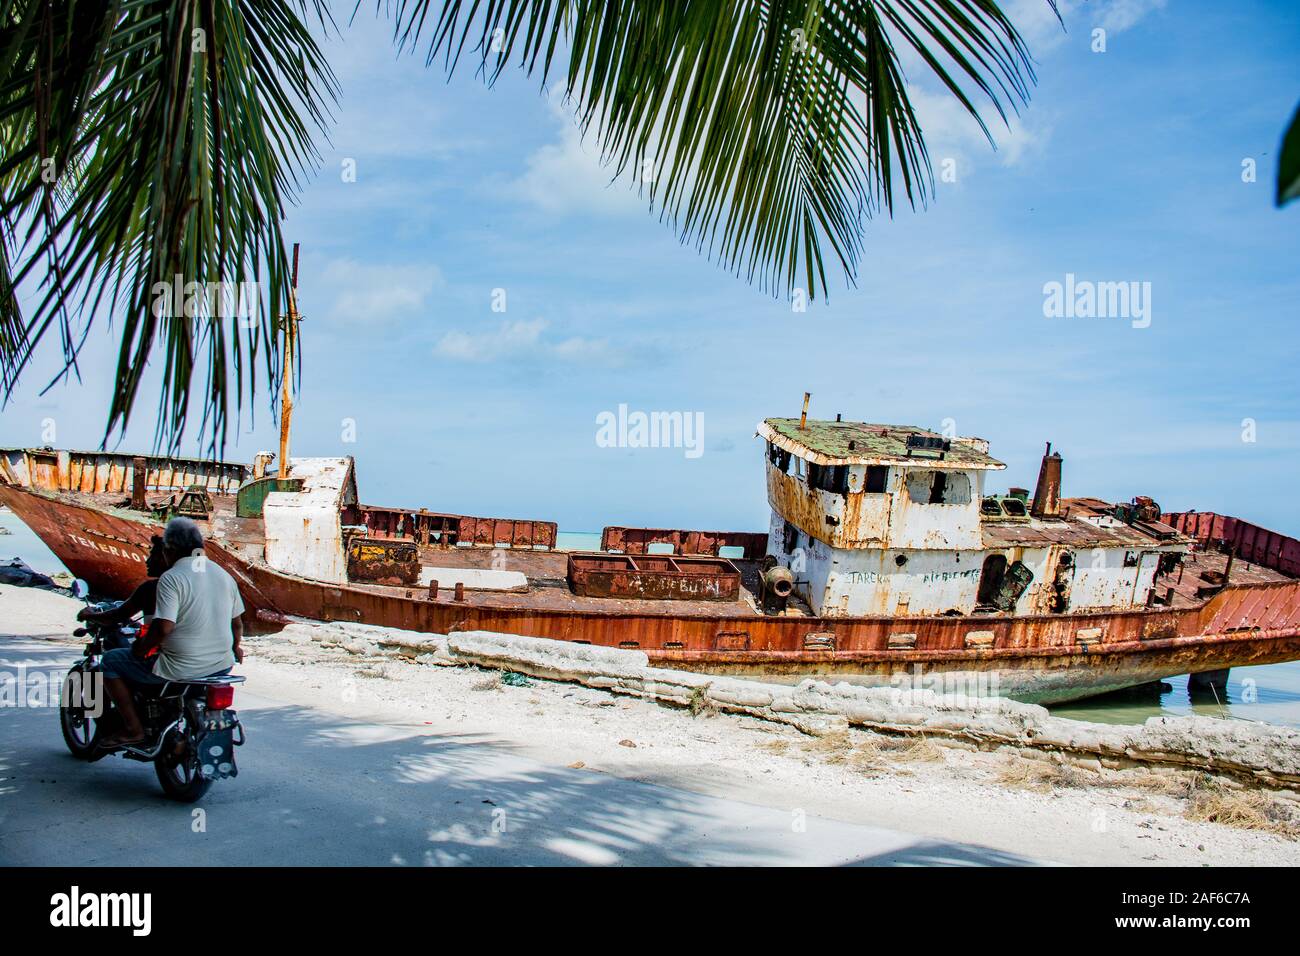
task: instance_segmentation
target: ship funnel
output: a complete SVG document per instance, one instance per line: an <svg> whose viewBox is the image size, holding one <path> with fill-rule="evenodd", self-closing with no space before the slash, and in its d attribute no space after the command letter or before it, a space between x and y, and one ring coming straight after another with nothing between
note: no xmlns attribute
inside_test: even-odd
<svg viewBox="0 0 1300 956"><path fill-rule="evenodd" d="M805 392L804 396L803 407L800 422L800 430L804 430L806 426L810 396L810 392Z"/></svg>
<svg viewBox="0 0 1300 956"><path fill-rule="evenodd" d="M253 469L253 479L260 479L265 477L268 465L275 457L274 453L267 451L260 451L254 456Z"/></svg>
<svg viewBox="0 0 1300 956"><path fill-rule="evenodd" d="M1035 518L1059 516L1060 504L1062 472L1062 459L1059 453L1053 453L1048 441L1042 461L1030 513Z"/></svg>

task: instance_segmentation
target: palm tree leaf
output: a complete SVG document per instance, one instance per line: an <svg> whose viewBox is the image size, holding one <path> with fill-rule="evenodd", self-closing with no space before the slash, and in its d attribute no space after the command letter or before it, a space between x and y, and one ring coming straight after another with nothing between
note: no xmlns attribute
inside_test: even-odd
<svg viewBox="0 0 1300 956"><path fill-rule="evenodd" d="M213 452L225 443L229 414L257 394L262 373L273 386L285 374L277 339L290 280L280 223L285 208L319 160L312 137L327 128L338 86L307 23L333 28L327 0L0 0L0 382L8 399L40 342L56 333L62 342L65 375L76 374L77 352L97 317L112 316L119 341L117 376L104 439L127 427L151 356L164 363L156 441L176 448L196 395ZM980 110L989 106L1003 121L1027 95L1034 76L1024 43L994 0L376 0L376 10L391 16L399 45L427 44L427 57L454 72L465 57L491 82L512 64L543 82L559 73L584 133L596 141L613 177L633 174L648 205L685 242L775 294L825 295L829 270L853 281L862 258L865 221L901 202L923 206L934 189L929 157L904 75L904 60L919 63L989 134ZM257 306L249 320L166 315L159 292L178 276L188 286L256 279ZM36 289L26 308L18 292Z"/></svg>
<svg viewBox="0 0 1300 956"><path fill-rule="evenodd" d="M427 37L427 57L454 71L468 49L476 52L478 68L491 82L512 62L547 83L559 50L568 49L565 92L585 133L593 135L614 176L653 169L640 185L643 193L679 236L736 272L778 294L791 294L801 281L810 297L827 291L823 248L827 247L851 282L863 252L864 222L880 212L893 213L897 197L914 206L925 203L934 186L922 132L904 80L901 50L908 50L950 92L992 140L975 99L986 101L1003 121L1027 96L1034 77L1028 51L1014 27L993 0L684 0L667 3L621 0L496 0L490 4L400 0L382 5L395 19L395 39L405 47Z"/></svg>
<svg viewBox="0 0 1300 956"><path fill-rule="evenodd" d="M0 21L12 26L0 48L6 81L0 87L0 228L4 228L0 283L0 374L8 397L40 341L57 328L64 347L64 375L73 371L83 337L102 310L114 316L119 338L117 373L105 437L125 429L137 400L146 363L157 352L164 363L156 442L175 449L186 430L193 391L200 397L202 425L213 453L225 442L232 399L236 412L257 393L259 369L272 383L284 374L275 341L289 284L281 224L284 208L317 158L311 132L326 127L337 84L305 21L310 9L324 23L331 22L323 0L2 0ZM159 293L179 277L182 292L251 280L258 284L251 315L213 315L197 296L186 299L200 314L169 315ZM14 290L27 283L39 289L27 314Z"/></svg>
<svg viewBox="0 0 1300 956"><path fill-rule="evenodd" d="M1280 207L1293 200L1300 197L1300 108L1298 106L1284 135L1279 162L1276 198L1276 205Z"/></svg>

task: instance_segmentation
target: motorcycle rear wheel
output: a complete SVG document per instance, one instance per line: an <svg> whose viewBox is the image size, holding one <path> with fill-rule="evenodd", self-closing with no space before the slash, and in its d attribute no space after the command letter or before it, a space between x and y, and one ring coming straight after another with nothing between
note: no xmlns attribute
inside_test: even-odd
<svg viewBox="0 0 1300 956"><path fill-rule="evenodd" d="M199 771L198 760L191 745L187 742L185 755L178 757L171 752L176 740L176 732L168 736L154 762L156 776L166 796L175 801L185 803L194 803L204 796L213 782L210 778L203 777Z"/></svg>
<svg viewBox="0 0 1300 956"><path fill-rule="evenodd" d="M79 664L71 668L65 680L60 705L60 724L64 742L73 756L81 760L89 760L95 750L100 730L98 723L85 703L86 680L94 673ZM75 687L69 687L74 679L77 674Z"/></svg>

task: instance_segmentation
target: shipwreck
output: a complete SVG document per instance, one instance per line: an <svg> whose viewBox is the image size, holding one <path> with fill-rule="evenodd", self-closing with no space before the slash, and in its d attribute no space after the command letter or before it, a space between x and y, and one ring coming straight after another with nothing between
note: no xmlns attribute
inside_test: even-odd
<svg viewBox="0 0 1300 956"><path fill-rule="evenodd" d="M758 425L771 516L767 531L740 532L606 526L598 552L563 551L553 522L362 504L353 458L296 458L259 454L253 464L36 448L0 449L0 500L33 529L71 570L102 594L123 597L144 578L150 539L172 514L189 515L204 527L208 554L240 583L250 630L277 630L293 618L370 623L420 632L490 631L641 650L658 666L790 682L807 677L874 685L927 675L981 675L991 692L1029 702L1065 701L1187 673L1221 680L1229 667L1300 659L1300 541L1240 520L1212 513L1165 513L1145 496L1118 504L1062 494L1063 459L1048 446L1034 487L993 493L989 480L1004 468L981 439L948 437L917 427L808 419L806 402L800 418L769 418Z"/></svg>

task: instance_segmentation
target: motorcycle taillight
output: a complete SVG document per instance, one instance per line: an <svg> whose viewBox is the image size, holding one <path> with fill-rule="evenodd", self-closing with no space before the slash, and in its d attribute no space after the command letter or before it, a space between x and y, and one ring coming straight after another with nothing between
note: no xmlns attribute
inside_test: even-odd
<svg viewBox="0 0 1300 956"><path fill-rule="evenodd" d="M206 695L206 706L208 710L223 710L228 708L233 704L234 689L233 685L212 685L207 688Z"/></svg>

